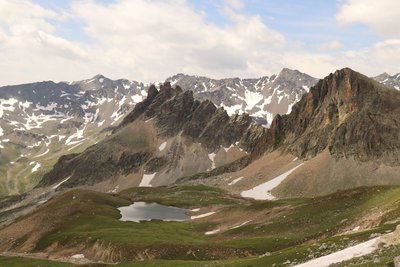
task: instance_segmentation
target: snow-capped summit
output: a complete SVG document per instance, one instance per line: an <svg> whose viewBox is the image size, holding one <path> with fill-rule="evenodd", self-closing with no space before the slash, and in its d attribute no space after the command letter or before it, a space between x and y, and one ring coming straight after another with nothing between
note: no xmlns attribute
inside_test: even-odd
<svg viewBox="0 0 400 267"><path fill-rule="evenodd" d="M180 74L170 77L166 80L171 82L171 85L178 85L184 89L193 91L196 98L200 100L209 100L218 106L225 108L230 115L237 113L248 113L256 120L265 125L270 124L273 118L277 114L286 114L290 112L293 104L300 100L301 96L311 88L318 80L297 70L292 70L285 68L277 75L265 76L260 78L244 79L239 78L213 79L205 77Z"/></svg>
<svg viewBox="0 0 400 267"><path fill-rule="evenodd" d="M385 85L386 86L394 88L397 90L400 90L400 73L396 74L392 76L385 72L373 78L374 79L379 82Z"/></svg>

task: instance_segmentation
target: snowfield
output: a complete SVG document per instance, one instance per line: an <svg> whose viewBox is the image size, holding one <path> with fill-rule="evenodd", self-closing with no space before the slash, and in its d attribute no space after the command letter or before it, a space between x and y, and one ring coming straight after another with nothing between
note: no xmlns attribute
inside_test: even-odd
<svg viewBox="0 0 400 267"><path fill-rule="evenodd" d="M213 230L205 232L205 235L212 235L217 233L221 230L220 229L217 229Z"/></svg>
<svg viewBox="0 0 400 267"><path fill-rule="evenodd" d="M235 179L229 183L227 184L230 186L235 184L243 179L245 177L240 177Z"/></svg>
<svg viewBox="0 0 400 267"><path fill-rule="evenodd" d="M159 147L159 151L162 151L166 148L167 142L163 142Z"/></svg>
<svg viewBox="0 0 400 267"><path fill-rule="evenodd" d="M211 166L211 170L215 169L216 167L215 162L214 158L215 159L216 154L214 153L210 153L209 155L208 153L208 157L210 160L212 165Z"/></svg>
<svg viewBox="0 0 400 267"><path fill-rule="evenodd" d="M152 173L154 174L144 174L142 179L139 185L139 187L152 187L152 185L150 184L153 178L155 177L156 173Z"/></svg>
<svg viewBox="0 0 400 267"><path fill-rule="evenodd" d="M271 194L271 192L270 191L277 187L283 180L299 167L303 165L303 163L301 163L301 164L282 174L276 177L265 183L259 185L251 189L242 192L241 195L243 197L252 198L258 200L272 200L276 198Z"/></svg>
<svg viewBox="0 0 400 267"><path fill-rule="evenodd" d="M36 163L34 167L32 168L31 173L33 173L37 171L41 166L41 164L40 163Z"/></svg>
<svg viewBox="0 0 400 267"><path fill-rule="evenodd" d="M217 212L208 212L208 213L192 216L190 218L191 220L196 219L203 218L214 214Z"/></svg>
<svg viewBox="0 0 400 267"><path fill-rule="evenodd" d="M53 189L57 189L60 185L69 180L72 176L70 176L68 177L56 185L51 188Z"/></svg>
<svg viewBox="0 0 400 267"><path fill-rule="evenodd" d="M353 258L358 257L369 254L375 251L377 248L375 245L380 237L378 237L367 241L339 251L333 253L322 257L317 258L301 264L294 266L297 267L326 267L332 264L352 259Z"/></svg>

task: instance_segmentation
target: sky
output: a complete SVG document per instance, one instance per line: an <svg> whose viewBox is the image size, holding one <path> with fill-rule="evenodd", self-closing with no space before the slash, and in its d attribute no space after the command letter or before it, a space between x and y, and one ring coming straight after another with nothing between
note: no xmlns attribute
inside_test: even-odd
<svg viewBox="0 0 400 267"><path fill-rule="evenodd" d="M350 67L371 77L384 72L391 74L400 73L400 15L400 1L396 0L205 0L6 0L0 0L0 85L16 84L48 80L59 81L70 81L87 79L99 73L113 79L124 78L147 82L161 81L177 73L207 76L214 78L235 77L250 78L273 75L285 67L299 70L320 79L339 68Z"/></svg>

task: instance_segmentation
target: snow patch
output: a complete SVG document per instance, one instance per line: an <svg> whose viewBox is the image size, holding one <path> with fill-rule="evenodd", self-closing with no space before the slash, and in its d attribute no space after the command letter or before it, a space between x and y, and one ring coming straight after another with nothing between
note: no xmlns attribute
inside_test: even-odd
<svg viewBox="0 0 400 267"><path fill-rule="evenodd" d="M212 235L217 233L221 230L220 229L217 229L213 230L205 232L205 235Z"/></svg>
<svg viewBox="0 0 400 267"><path fill-rule="evenodd" d="M14 111L15 109L14 105L19 102L18 101L18 100L14 98L10 98L8 99L0 99L0 117L3 117L4 113L4 111Z"/></svg>
<svg viewBox="0 0 400 267"><path fill-rule="evenodd" d="M381 237L379 237L372 239L336 252L322 257L317 258L301 264L295 265L295 267L326 267L332 264L352 259L353 258L363 256L374 252L377 248L375 245L376 241Z"/></svg>
<svg viewBox="0 0 400 267"><path fill-rule="evenodd" d="M98 127L100 127L104 124L105 120L102 120L104 121L100 121L98 124Z"/></svg>
<svg viewBox="0 0 400 267"><path fill-rule="evenodd" d="M37 158L45 155L51 150L47 149L44 153L38 155L33 157L33 158Z"/></svg>
<svg viewBox="0 0 400 267"><path fill-rule="evenodd" d="M301 163L301 164L282 174L276 177L265 183L259 185L251 189L242 192L241 195L242 197L246 197L255 199L260 200L272 200L276 198L271 194L271 190L272 190L278 186L283 180L299 167L303 165L305 163Z"/></svg>
<svg viewBox="0 0 400 267"><path fill-rule="evenodd" d="M163 142L159 147L159 149L158 147L159 151L162 151L166 148L167 142Z"/></svg>
<svg viewBox="0 0 400 267"><path fill-rule="evenodd" d="M119 187L119 185L117 185L113 188L115 189L109 190L108 189L107 193L116 193L118 191Z"/></svg>
<svg viewBox="0 0 400 267"><path fill-rule="evenodd" d="M211 167L211 171L212 170L216 168L215 162L214 160L216 155L215 153L212 153L208 154L208 156L212 163Z"/></svg>
<svg viewBox="0 0 400 267"><path fill-rule="evenodd" d="M252 221L250 220L248 221L246 221L241 224L230 228L231 230L234 229L241 227L247 224L248 223Z"/></svg>
<svg viewBox="0 0 400 267"><path fill-rule="evenodd" d="M208 89L204 82L203 81L202 85L204 89L204 91L207 91Z"/></svg>
<svg viewBox="0 0 400 267"><path fill-rule="evenodd" d="M232 181L228 184L230 186L235 184L243 179L245 177L241 177L237 178Z"/></svg>
<svg viewBox="0 0 400 267"><path fill-rule="evenodd" d="M124 114L122 113L117 112L119 111L115 111L111 116L112 119L114 120L112 124L119 120Z"/></svg>
<svg viewBox="0 0 400 267"><path fill-rule="evenodd" d="M191 220L196 219L203 218L214 214L217 212L208 212L208 213L197 215L191 216L190 218Z"/></svg>
<svg viewBox="0 0 400 267"><path fill-rule="evenodd" d="M41 164L40 163L36 163L34 167L32 169L31 173L33 173L37 171L41 166Z"/></svg>
<svg viewBox="0 0 400 267"><path fill-rule="evenodd" d="M152 185L150 183L155 176L157 174L155 173L151 174L144 174L142 179L139 185L139 187L152 187Z"/></svg>
<svg viewBox="0 0 400 267"><path fill-rule="evenodd" d="M242 106L241 104L230 106L226 106L222 104L221 103L221 107L223 107L226 111L229 116L233 115L237 113L239 114L241 111Z"/></svg>
<svg viewBox="0 0 400 267"><path fill-rule="evenodd" d="M223 147L223 149L226 151L224 152L228 152L231 148L234 148L234 145L233 144L231 145L227 148Z"/></svg>
<svg viewBox="0 0 400 267"><path fill-rule="evenodd" d="M68 177L59 183L52 187L52 189L56 189L61 185L67 181L72 177L72 175Z"/></svg>
<svg viewBox="0 0 400 267"><path fill-rule="evenodd" d="M250 110L259 102L263 99L263 97L260 93L256 92L252 92L247 90L245 92L245 98L246 106L247 104L246 110Z"/></svg>
<svg viewBox="0 0 400 267"><path fill-rule="evenodd" d="M85 257L85 255L83 254L74 254L76 255L72 255L71 258L76 259L84 259Z"/></svg>
<svg viewBox="0 0 400 267"><path fill-rule="evenodd" d="M38 111L52 111L57 107L57 103L51 102L53 103L51 103L47 106L36 105L36 109L33 110Z"/></svg>

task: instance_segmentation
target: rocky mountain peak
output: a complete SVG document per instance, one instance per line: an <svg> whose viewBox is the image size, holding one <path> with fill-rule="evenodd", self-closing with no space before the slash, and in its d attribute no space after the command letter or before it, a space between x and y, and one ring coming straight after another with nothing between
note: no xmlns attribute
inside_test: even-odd
<svg viewBox="0 0 400 267"><path fill-rule="evenodd" d="M251 124L251 117L247 114L229 116L223 107L218 108L209 100L200 101L195 100L193 91L185 91L179 86L173 87L168 81L161 85L159 90L152 85L149 89L148 97L142 102L136 105L132 112L127 115L121 124L119 128L133 122L142 116L146 120L152 119L157 127L159 135L168 137L173 136L182 131L183 135L195 140L200 141L211 151L221 145L228 146L235 142L239 141L243 132Z"/></svg>
<svg viewBox="0 0 400 267"><path fill-rule="evenodd" d="M385 85L386 86L393 88L397 90L400 90L400 73L398 73L392 76L389 74L385 72L373 78L375 80Z"/></svg>
<svg viewBox="0 0 400 267"><path fill-rule="evenodd" d="M275 141L265 141L269 150L273 149L278 143L281 148L302 158L310 158L328 148L331 153L338 157L354 157L361 161L374 160L381 160L388 164L399 164L400 139L399 132L396 127L400 122L399 116L400 112L400 93L382 86L378 83L363 75L348 68L344 68L333 73L319 81L293 108L291 113L275 119L272 126L267 135Z"/></svg>
<svg viewBox="0 0 400 267"><path fill-rule="evenodd" d="M238 113L249 113L255 121L267 126L272 122L273 117L277 114L285 114L290 112L293 104L301 99L301 95L307 92L311 86L318 82L315 78L295 70L284 68L278 75L266 76L258 78L247 79L235 78L222 79L218 80L205 77L180 74L175 75L167 79L173 85L178 85L187 90L193 91L195 99L204 100L209 100L220 107L224 107L229 116Z"/></svg>
<svg viewBox="0 0 400 267"><path fill-rule="evenodd" d="M242 137L252 123L251 117L247 114L236 114L230 117L222 107L217 108L210 100L202 101L196 100L192 91L185 91L178 86L173 87L169 81L161 84L159 90L154 86L150 86L146 99L136 105L109 137L87 149L82 153L61 157L52 170L44 176L39 185L44 186L52 184L63 179L69 179L61 186L66 187L81 184L93 184L114 177L138 171L140 167L146 166L152 170L166 168L166 166L181 173L176 164L181 160L183 151L194 147L206 156L206 161L222 148L228 149L232 146L238 146ZM171 149L168 155L158 156L162 149L154 149L156 140L171 140ZM105 173L102 166L106 166L109 171ZM97 166L89 169L86 165ZM188 170L191 174L193 171L191 166ZM170 178L176 180L179 176L174 176ZM247 153L238 149L240 154ZM193 157L188 151L187 157ZM200 166L205 171L205 166Z"/></svg>
<svg viewBox="0 0 400 267"><path fill-rule="evenodd" d="M376 80L380 82L382 82L386 79L390 78L391 76L386 72L385 72L373 78Z"/></svg>
<svg viewBox="0 0 400 267"><path fill-rule="evenodd" d="M290 77L295 76L304 75L304 73L302 73L296 69L296 70L291 69L287 68L283 68L279 73L278 77L279 76L283 76Z"/></svg>

